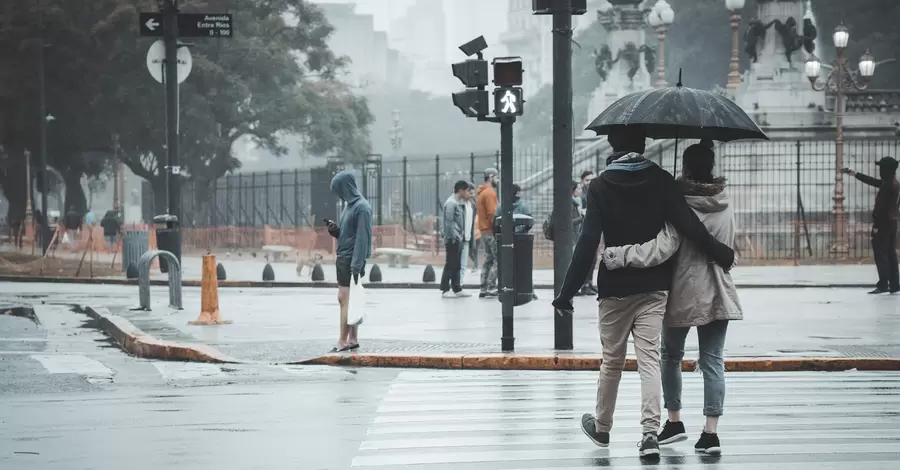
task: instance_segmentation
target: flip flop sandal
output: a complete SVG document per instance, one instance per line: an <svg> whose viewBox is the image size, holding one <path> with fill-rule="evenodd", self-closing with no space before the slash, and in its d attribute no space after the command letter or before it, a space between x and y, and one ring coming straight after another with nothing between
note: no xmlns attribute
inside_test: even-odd
<svg viewBox="0 0 900 470"><path fill-rule="evenodd" d="M356 350L360 348L360 346L357 342L357 344L349 346L348 350Z"/></svg>
<svg viewBox="0 0 900 470"><path fill-rule="evenodd" d="M345 347L338 349L340 348L334 347L331 351L330 349L329 353L334 353L345 352L353 348L349 346L345 346Z"/></svg>

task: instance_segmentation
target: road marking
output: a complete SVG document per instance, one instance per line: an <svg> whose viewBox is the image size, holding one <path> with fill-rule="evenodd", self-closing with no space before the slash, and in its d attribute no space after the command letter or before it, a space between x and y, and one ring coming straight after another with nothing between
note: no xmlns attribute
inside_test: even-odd
<svg viewBox="0 0 900 470"><path fill-rule="evenodd" d="M168 381L193 380L209 377L221 377L226 375L220 367L212 364L194 363L170 362L162 362L154 361L153 365L164 379Z"/></svg>
<svg viewBox="0 0 900 470"><path fill-rule="evenodd" d="M31 355L30 357L40 362L50 374L75 374L85 376L87 381L91 383L107 383L112 382L114 372L99 362L82 355Z"/></svg>

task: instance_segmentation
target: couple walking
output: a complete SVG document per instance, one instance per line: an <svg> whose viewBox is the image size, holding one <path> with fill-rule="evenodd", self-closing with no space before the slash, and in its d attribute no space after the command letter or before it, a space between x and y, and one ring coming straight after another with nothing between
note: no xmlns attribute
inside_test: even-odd
<svg viewBox="0 0 900 470"><path fill-rule="evenodd" d="M717 433L718 417L722 415L725 391L724 372L724 345L728 321L743 318L734 285L728 272L734 263L734 213L724 192L725 180L713 176L714 155L710 145L698 144L685 150L683 176L678 180L657 165L644 158L645 134L625 127L608 135L613 151L606 170L587 186L585 221L561 290L553 304L558 312L573 312L572 300L591 271L593 257L602 241L606 247L598 270L599 324L603 360L599 379L595 414L584 414L581 424L583 431L597 446L608 447L620 379L625 363L629 333L632 337L640 376L643 437L639 443L640 457L659 458L659 445L683 441L688 437L681 419L681 367L687 335L691 327L697 327L700 346L699 364L704 378L704 414L707 420L694 449L711 454L722 452ZM660 385L669 419L660 431Z"/></svg>

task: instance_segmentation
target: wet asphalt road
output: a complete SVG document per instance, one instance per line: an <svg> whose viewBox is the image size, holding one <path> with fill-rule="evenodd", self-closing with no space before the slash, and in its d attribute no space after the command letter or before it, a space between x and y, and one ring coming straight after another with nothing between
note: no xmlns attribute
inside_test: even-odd
<svg viewBox="0 0 900 470"><path fill-rule="evenodd" d="M593 408L596 373L388 370L352 370L259 364L247 365L191 364L140 360L123 354L95 330L83 327L86 318L61 306L39 306L40 327L26 319L0 316L0 469L64 469L176 468L190 470L249 469L329 469L478 470L602 468L635 469L647 466L637 458L639 387L637 374L624 374L610 449L595 448L578 430L578 416ZM719 458L695 456L691 447L701 428L702 382L699 374L685 374L685 414L690 440L665 449L657 468L738 470L759 469L896 469L900 455L900 373L729 374L726 414L719 426L725 453Z"/></svg>

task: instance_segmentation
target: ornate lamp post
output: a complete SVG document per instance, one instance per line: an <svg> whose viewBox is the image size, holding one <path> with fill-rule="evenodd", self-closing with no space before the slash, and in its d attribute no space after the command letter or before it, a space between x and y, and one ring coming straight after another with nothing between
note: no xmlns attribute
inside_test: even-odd
<svg viewBox="0 0 900 470"><path fill-rule="evenodd" d="M739 28L742 16L741 11L745 5L745 0L725 0L726 8L731 12L732 40L732 55L730 65L730 71L728 75L727 89L733 93L740 87L741 81L739 66Z"/></svg>
<svg viewBox="0 0 900 470"><path fill-rule="evenodd" d="M822 64L815 55L811 55L805 66L806 74L814 90L834 94L836 98L835 113L835 124L836 128L835 151L834 217L833 238L831 249L832 253L846 253L850 250L845 237L845 216L843 178L840 171L843 167L843 130L844 92L851 87L861 91L868 87L868 81L874 74L876 66L874 57L867 52L860 58L857 71L852 70L847 63L844 54L849 41L849 31L842 23L834 30L833 39L837 54L830 71L824 81L820 79Z"/></svg>
<svg viewBox="0 0 900 470"><path fill-rule="evenodd" d="M659 0L649 12L647 21L649 25L655 29L659 43L658 64L658 78L655 86L661 88L667 85L665 77L665 38L668 27L673 23L675 14L670 4L665 0Z"/></svg>

